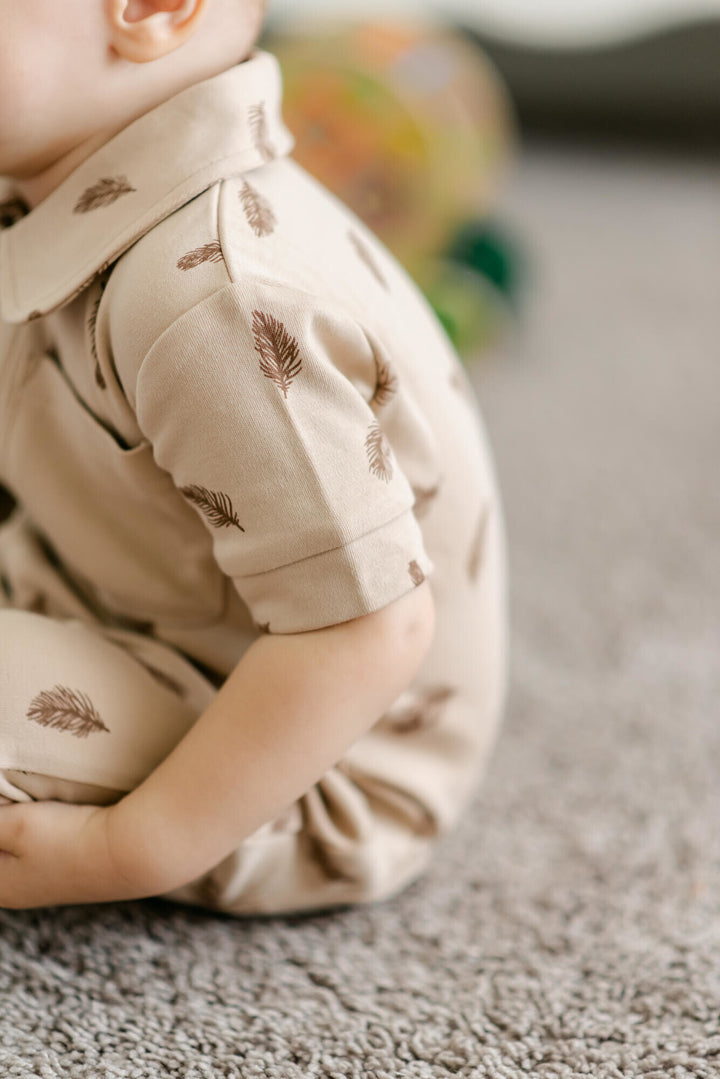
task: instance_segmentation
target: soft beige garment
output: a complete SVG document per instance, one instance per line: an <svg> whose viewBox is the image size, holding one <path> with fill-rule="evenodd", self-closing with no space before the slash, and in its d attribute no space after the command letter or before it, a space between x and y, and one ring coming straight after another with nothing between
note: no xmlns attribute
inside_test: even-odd
<svg viewBox="0 0 720 1079"><path fill-rule="evenodd" d="M0 558L7 606L86 623L114 642L151 641L217 688L259 633L297 633L349 620L389 604L429 577L437 610L435 642L413 683L371 732L348 751L342 768L393 809L394 817L426 835L445 831L469 802L493 745L505 700L508 662L504 524L493 464L478 403L457 356L427 301L397 261L357 217L292 159L293 137L282 121L282 75L274 55L257 48L245 62L187 89L136 120L99 149L32 211L10 199L0 214L0 480L19 501L13 523L0 530ZM54 772L59 779L94 782L73 757L58 749ZM100 759L111 752L100 735L86 739ZM4 759L0 728L0 767L22 768L18 757Z"/></svg>

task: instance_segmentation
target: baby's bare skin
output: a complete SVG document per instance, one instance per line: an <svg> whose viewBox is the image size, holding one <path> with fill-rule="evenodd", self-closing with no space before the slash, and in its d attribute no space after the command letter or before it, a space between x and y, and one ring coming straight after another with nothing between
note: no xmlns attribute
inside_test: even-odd
<svg viewBox="0 0 720 1079"><path fill-rule="evenodd" d="M211 868L255 830L303 794L367 730L411 682L431 645L434 628L434 605L428 580L398 600L375 612L338 625L302 633L260 637L250 646L211 704L177 746L141 785L111 807L77 806L52 801L0 806L0 906L14 908L141 898L176 889ZM52 0L2 0L4 33L0 38L0 176L9 177L30 206L35 206L114 133L187 86L219 73L248 55L260 29L259 0L68 0L60 6Z"/></svg>
<svg viewBox="0 0 720 1079"><path fill-rule="evenodd" d="M10 177L30 207L37 205L95 150L127 124L185 88L217 74L247 57L260 31L263 0L65 0L61 5L53 0L0 0L0 177Z"/></svg>

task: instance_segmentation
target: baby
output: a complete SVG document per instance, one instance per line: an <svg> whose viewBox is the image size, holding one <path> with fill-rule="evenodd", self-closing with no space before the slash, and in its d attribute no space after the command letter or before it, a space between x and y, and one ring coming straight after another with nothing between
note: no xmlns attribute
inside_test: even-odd
<svg viewBox="0 0 720 1079"><path fill-rule="evenodd" d="M292 159L294 141L282 118L282 76L276 57L256 45L264 16L259 0L26 0L4 6L0 53L0 378L0 479L13 510L0 526L0 904L13 908L158 897L237 915L318 909L387 898L421 875L437 843L468 806L495 740L507 693L506 536L494 468L476 398L445 332L414 282L363 222Z"/></svg>

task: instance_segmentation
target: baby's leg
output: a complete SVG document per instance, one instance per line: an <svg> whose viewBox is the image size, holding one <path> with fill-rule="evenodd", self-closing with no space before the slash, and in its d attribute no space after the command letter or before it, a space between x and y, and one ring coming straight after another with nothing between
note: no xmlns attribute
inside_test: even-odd
<svg viewBox="0 0 720 1079"><path fill-rule="evenodd" d="M181 655L157 641L75 619L59 619L24 610L0 608L0 796L3 801L54 800L91 804L110 804L138 785L174 747L217 692ZM160 897L238 915L320 908L375 899L402 886L425 866L430 854L427 823L417 806L414 827L409 826L408 809L388 804L386 790L379 799L357 785L342 760L286 811L246 839L216 867L194 882Z"/></svg>
<svg viewBox="0 0 720 1079"><path fill-rule="evenodd" d="M213 697L215 690L195 669L172 650L139 634L107 629L82 620L53 618L34 612L6 607L0 611L0 796L6 801L47 799L107 805L136 787L174 747Z"/></svg>
<svg viewBox="0 0 720 1079"><path fill-rule="evenodd" d="M0 801L55 800L89 804L112 804L141 782L158 760L168 754L217 691L178 651L136 632L110 629L94 622L77 594L47 557L22 510L0 525ZM362 767L364 791L346 761L329 770L301 799L245 840L214 869L164 898L237 915L329 907L381 897L418 874L429 859L430 846L423 812L415 822L413 808L392 809L392 785L381 784L377 795L367 785L377 784ZM377 756L387 759L386 746L380 746Z"/></svg>
<svg viewBox="0 0 720 1079"><path fill-rule="evenodd" d="M78 600L43 558L21 517L0 529L0 800L52 799L89 804L109 804L136 786L174 746L211 701L217 690L176 650L136 632L110 629L89 620ZM208 873L161 897L239 916L318 909L387 898L419 876L430 860L438 836L448 830L473 786L482 730L493 731L500 699L490 663L485 706L463 704L462 694L449 694L440 674L426 670L428 684L417 699L399 700L395 716L389 714L361 739L298 800L243 841ZM492 547L487 548L488 586L472 598L473 606L487 613L477 639L501 639ZM435 726L415 729L423 711ZM441 704L442 723L436 723L434 713Z"/></svg>

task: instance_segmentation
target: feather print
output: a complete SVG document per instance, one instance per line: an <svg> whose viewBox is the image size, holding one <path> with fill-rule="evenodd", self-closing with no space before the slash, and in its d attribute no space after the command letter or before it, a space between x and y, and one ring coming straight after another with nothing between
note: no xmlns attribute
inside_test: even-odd
<svg viewBox="0 0 720 1079"><path fill-rule="evenodd" d="M274 213L267 199L243 178L243 185L239 193L245 215L250 226L259 238L273 233L276 222Z"/></svg>
<svg viewBox="0 0 720 1079"><path fill-rule="evenodd" d="M440 489L440 482L429 488L424 488L413 486L412 490L415 497L415 502L413 508L416 517L422 516L427 510L430 503L437 495Z"/></svg>
<svg viewBox="0 0 720 1079"><path fill-rule="evenodd" d="M222 492L215 492L199 485L189 485L180 488L181 492L191 501L199 506L214 527L221 527L233 525L244 531L234 511L230 497Z"/></svg>
<svg viewBox="0 0 720 1079"><path fill-rule="evenodd" d="M220 243L217 241L212 241L190 251L180 258L176 264L179 269L186 271L194 268L206 262L220 262L224 259Z"/></svg>
<svg viewBox="0 0 720 1079"><path fill-rule="evenodd" d="M482 558L488 517L488 507L486 503L482 508L476 529L474 533L470 549L467 566L468 575L471 581L476 581Z"/></svg>
<svg viewBox="0 0 720 1079"><path fill-rule="evenodd" d="M416 560L411 560L408 565L408 571L411 578L416 586L422 584L425 579L425 575L419 564Z"/></svg>
<svg viewBox="0 0 720 1079"><path fill-rule="evenodd" d="M371 471L385 482L389 481L393 474L390 443L376 420L370 426L365 442L365 446Z"/></svg>
<svg viewBox="0 0 720 1079"><path fill-rule="evenodd" d="M397 732L408 733L437 726L441 718L444 707L447 702L456 692L453 688L444 685L425 688L414 700L401 710L388 716L385 725Z"/></svg>
<svg viewBox="0 0 720 1079"><path fill-rule="evenodd" d="M251 106L248 111L248 115L254 143L265 159L268 160L275 156L275 152L268 140L267 125L267 121L265 113L265 103L262 101Z"/></svg>
<svg viewBox="0 0 720 1079"><path fill-rule="evenodd" d="M357 255L378 281L385 289L389 288L388 284L381 271L367 244L352 230L348 230L348 237Z"/></svg>
<svg viewBox="0 0 720 1079"><path fill-rule="evenodd" d="M26 714L27 718L45 727L68 732L79 738L85 738L91 733L110 732L86 693L56 684L51 690L44 690L34 697Z"/></svg>
<svg viewBox="0 0 720 1079"><path fill-rule="evenodd" d="M374 357L376 369L376 383L373 395L369 403L370 407L383 405L394 396L397 391L398 382L397 377L388 363L381 361Z"/></svg>
<svg viewBox="0 0 720 1079"><path fill-rule="evenodd" d="M287 399L287 391L292 381L302 367L297 340L290 335L282 323L271 315L254 309L252 328L255 339L255 348L260 354L260 367L264 375L274 381Z"/></svg>
<svg viewBox="0 0 720 1079"><path fill-rule="evenodd" d="M129 183L125 175L114 177L108 177L102 178L82 193L73 209L73 213L86 213L95 209L110 205L123 195L136 191Z"/></svg>

